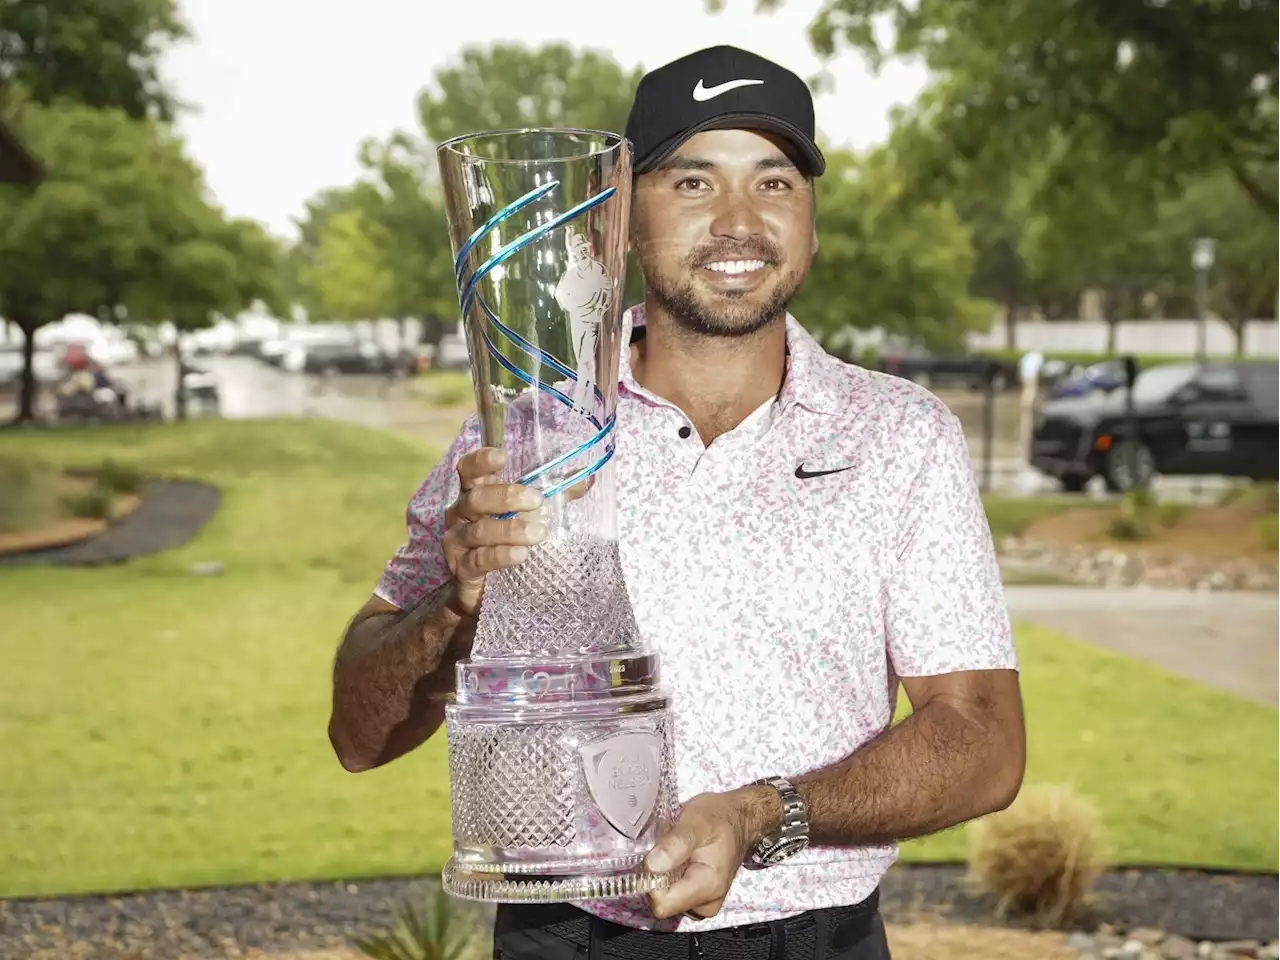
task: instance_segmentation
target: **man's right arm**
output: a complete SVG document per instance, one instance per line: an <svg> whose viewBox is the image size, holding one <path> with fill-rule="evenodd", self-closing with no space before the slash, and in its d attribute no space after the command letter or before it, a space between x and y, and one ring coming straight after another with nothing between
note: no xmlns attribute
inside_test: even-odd
<svg viewBox="0 0 1280 960"><path fill-rule="evenodd" d="M356 773L390 762L426 741L443 723L445 698L453 688L453 665L468 654L477 621L452 609L453 583L449 583L428 594L417 606L406 612L375 595L354 615L336 657L333 681L333 707L329 727L330 740L343 768Z"/></svg>
<svg viewBox="0 0 1280 960"><path fill-rule="evenodd" d="M354 773L385 764L421 744L442 725L447 695L453 690L453 665L469 653L481 605L485 579L489 573L521 563L547 533L546 524L537 519L542 500L541 492L499 480L507 458L501 450L481 448L462 454L474 439L465 431L449 454L437 464L409 505L409 539L387 567L377 591L351 620L335 659L329 738L343 766Z"/></svg>

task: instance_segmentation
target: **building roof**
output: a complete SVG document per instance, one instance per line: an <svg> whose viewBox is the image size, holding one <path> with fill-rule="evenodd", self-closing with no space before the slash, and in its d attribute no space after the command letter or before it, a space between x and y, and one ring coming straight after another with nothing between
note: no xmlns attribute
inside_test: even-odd
<svg viewBox="0 0 1280 960"><path fill-rule="evenodd" d="M16 134L0 119L0 183L16 183L26 185L34 185L42 179L42 172L37 162L18 139Z"/></svg>

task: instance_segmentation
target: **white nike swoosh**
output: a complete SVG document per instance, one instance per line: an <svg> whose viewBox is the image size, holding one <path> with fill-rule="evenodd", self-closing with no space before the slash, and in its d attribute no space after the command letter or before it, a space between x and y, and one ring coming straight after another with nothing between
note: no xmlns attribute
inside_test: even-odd
<svg viewBox="0 0 1280 960"><path fill-rule="evenodd" d="M701 78L693 91L693 99L700 102L708 100L735 89L747 86L763 84L764 80L754 79L740 79L726 82L707 88Z"/></svg>

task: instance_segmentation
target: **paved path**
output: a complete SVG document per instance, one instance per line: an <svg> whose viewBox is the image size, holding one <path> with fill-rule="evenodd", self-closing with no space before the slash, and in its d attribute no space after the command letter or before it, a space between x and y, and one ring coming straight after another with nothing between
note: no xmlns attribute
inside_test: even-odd
<svg viewBox="0 0 1280 960"><path fill-rule="evenodd" d="M1275 706L1280 702L1277 686L1279 601L1275 595L1252 593L1208 593L1148 588L1030 587L1011 586L1005 589L1011 616L1056 630L1156 664L1206 684Z"/></svg>
<svg viewBox="0 0 1280 960"><path fill-rule="evenodd" d="M44 563L83 566L121 563L131 558L174 548L193 538L214 515L220 503L220 492L208 484L184 480L155 480L148 483L141 503L134 513L95 536L75 544L1 557L0 564Z"/></svg>

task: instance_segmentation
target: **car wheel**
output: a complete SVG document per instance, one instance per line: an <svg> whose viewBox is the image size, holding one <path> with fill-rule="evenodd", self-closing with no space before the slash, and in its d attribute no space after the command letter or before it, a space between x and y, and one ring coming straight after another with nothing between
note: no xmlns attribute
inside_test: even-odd
<svg viewBox="0 0 1280 960"><path fill-rule="evenodd" d="M1140 486L1146 486L1153 480L1156 474L1154 458L1149 448L1139 441L1121 441L1111 447L1106 456L1103 471L1103 475L1108 491L1122 493Z"/></svg>
<svg viewBox="0 0 1280 960"><path fill-rule="evenodd" d="M1059 477L1059 484L1064 492L1073 493L1083 493L1091 477L1085 474L1067 474Z"/></svg>

